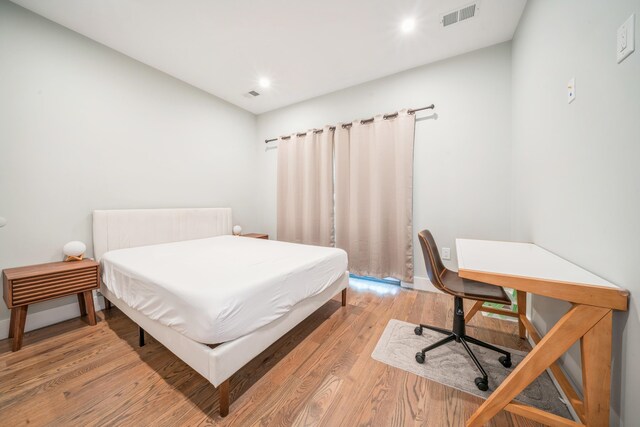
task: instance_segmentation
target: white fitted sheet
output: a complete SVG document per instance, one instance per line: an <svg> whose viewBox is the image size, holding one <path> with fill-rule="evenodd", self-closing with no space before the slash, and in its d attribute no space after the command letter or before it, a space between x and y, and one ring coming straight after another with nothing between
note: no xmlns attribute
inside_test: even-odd
<svg viewBox="0 0 640 427"><path fill-rule="evenodd" d="M150 318L172 328L195 341L208 344L230 341L245 335L277 319L290 311L294 305L305 299L319 294L344 275L347 268L347 254L340 249L303 245L259 239L230 236L217 237L110 251L104 254L101 261L103 283L113 294L130 306Z"/></svg>

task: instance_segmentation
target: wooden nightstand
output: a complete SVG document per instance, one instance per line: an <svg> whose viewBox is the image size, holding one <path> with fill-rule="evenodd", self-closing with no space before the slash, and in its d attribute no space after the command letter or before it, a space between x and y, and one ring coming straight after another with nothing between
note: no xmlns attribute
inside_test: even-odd
<svg viewBox="0 0 640 427"><path fill-rule="evenodd" d="M7 306L11 311L9 338L13 338L13 352L21 349L28 305L39 302L75 294L77 294L81 315L88 314L88 322L91 326L96 324L96 320L92 290L99 288L99 264L92 260L86 259L81 261L67 262L58 262L7 269L3 270L3 281L4 299Z"/></svg>
<svg viewBox="0 0 640 427"><path fill-rule="evenodd" d="M268 234L256 233L246 233L248 234L243 234L240 236L245 237L263 239L267 239L268 241L269 237Z"/></svg>

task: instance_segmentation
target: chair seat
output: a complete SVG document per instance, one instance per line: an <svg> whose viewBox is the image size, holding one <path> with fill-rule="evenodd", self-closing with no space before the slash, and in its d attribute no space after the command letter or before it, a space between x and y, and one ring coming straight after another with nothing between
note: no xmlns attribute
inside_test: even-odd
<svg viewBox="0 0 640 427"><path fill-rule="evenodd" d="M502 287L485 283L461 278L457 273L447 270L441 278L441 280L449 292L453 295L468 299L485 301L510 305L511 300Z"/></svg>

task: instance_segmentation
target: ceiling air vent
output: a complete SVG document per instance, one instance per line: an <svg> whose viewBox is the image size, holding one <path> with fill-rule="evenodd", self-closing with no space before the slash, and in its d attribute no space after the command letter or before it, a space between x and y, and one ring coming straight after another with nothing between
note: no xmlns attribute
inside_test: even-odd
<svg viewBox="0 0 640 427"><path fill-rule="evenodd" d="M256 97L260 95L261 94L254 90L252 90L244 94L245 97L250 98Z"/></svg>
<svg viewBox="0 0 640 427"><path fill-rule="evenodd" d="M448 14L444 15L442 19L442 23L444 27L451 25L457 22L458 22L458 11L455 11Z"/></svg>
<svg viewBox="0 0 640 427"><path fill-rule="evenodd" d="M454 24L475 17L478 11L479 11L478 2L469 5L448 13L442 15L441 22L444 28Z"/></svg>
<svg viewBox="0 0 640 427"><path fill-rule="evenodd" d="M459 15L459 19L460 21L471 18L475 16L476 4L473 4L468 6L461 9L460 8Z"/></svg>

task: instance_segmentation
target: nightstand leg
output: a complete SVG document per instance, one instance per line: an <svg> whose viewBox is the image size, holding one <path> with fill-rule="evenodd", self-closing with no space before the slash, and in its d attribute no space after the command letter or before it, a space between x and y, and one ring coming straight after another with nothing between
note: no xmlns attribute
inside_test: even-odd
<svg viewBox="0 0 640 427"><path fill-rule="evenodd" d="M8 338L13 338L14 334L14 330L16 321L17 314L17 310L14 308L15 309L11 309L10 316L10 322Z"/></svg>
<svg viewBox="0 0 640 427"><path fill-rule="evenodd" d="M17 351L21 349L24 332L24 329L26 321L26 317L28 308L28 304L23 306L15 307L12 310L12 317L14 317L13 334L13 344L12 351Z"/></svg>
<svg viewBox="0 0 640 427"><path fill-rule="evenodd" d="M80 312L80 316L84 316L88 313L87 312L86 306L84 298L84 293L78 293L77 295Z"/></svg>
<svg viewBox="0 0 640 427"><path fill-rule="evenodd" d="M92 290L83 292L84 300L84 305L86 309L89 325L96 325L96 316L94 306Z"/></svg>

